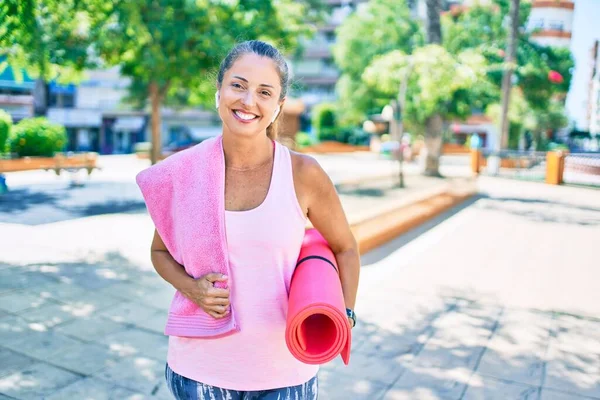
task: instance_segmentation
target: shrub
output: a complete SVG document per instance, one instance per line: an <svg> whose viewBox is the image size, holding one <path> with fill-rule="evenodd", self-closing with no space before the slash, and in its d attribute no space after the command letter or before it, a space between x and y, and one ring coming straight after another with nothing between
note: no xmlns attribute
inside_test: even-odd
<svg viewBox="0 0 600 400"><path fill-rule="evenodd" d="M305 147L313 145L315 141L314 140L308 133L304 132L298 132L295 137L296 145L299 147Z"/></svg>
<svg viewBox="0 0 600 400"><path fill-rule="evenodd" d="M25 119L16 124L11 131L9 141L10 151L17 154L21 157L28 156L42 156L51 157L56 152L63 150L67 143L67 137L65 128L61 125L52 123L45 118L41 117L37 118Z"/></svg>
<svg viewBox="0 0 600 400"><path fill-rule="evenodd" d="M13 123L12 118L8 113L3 110L0 110L0 154L6 151L6 145L9 134Z"/></svg>
<svg viewBox="0 0 600 400"><path fill-rule="evenodd" d="M317 136L321 141L330 140L336 140L331 138L332 132L336 125L336 115L335 106L330 103L322 103L317 105L316 105L312 111L312 125L317 134Z"/></svg>

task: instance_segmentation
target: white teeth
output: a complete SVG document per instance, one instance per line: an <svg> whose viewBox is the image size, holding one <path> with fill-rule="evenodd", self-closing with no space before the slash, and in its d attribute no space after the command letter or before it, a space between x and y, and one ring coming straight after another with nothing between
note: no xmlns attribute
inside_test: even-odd
<svg viewBox="0 0 600 400"><path fill-rule="evenodd" d="M256 116L252 114L248 114L238 111L234 111L236 115L242 119L246 120L250 120L256 118Z"/></svg>

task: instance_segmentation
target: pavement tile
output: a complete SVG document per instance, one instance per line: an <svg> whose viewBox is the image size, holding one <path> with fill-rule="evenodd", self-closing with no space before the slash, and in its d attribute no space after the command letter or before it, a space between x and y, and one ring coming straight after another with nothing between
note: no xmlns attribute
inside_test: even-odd
<svg viewBox="0 0 600 400"><path fill-rule="evenodd" d="M46 331L35 331L31 330L25 334L19 336L9 343L6 347L14 351L39 360L48 360L59 354L67 349L80 343L80 341L58 333L52 330Z"/></svg>
<svg viewBox="0 0 600 400"><path fill-rule="evenodd" d="M15 290L15 291L3 293L0 297L0 309L10 313L17 314L23 311L40 307L49 304L57 304L56 302L50 299L34 295L21 290Z"/></svg>
<svg viewBox="0 0 600 400"><path fill-rule="evenodd" d="M560 316L557 320L556 331L551 339L548 351L545 379L543 384L544 388L553 389L577 395L600 398L600 334L598 330L600 326L598 321L568 316Z"/></svg>
<svg viewBox="0 0 600 400"><path fill-rule="evenodd" d="M108 347L112 354L123 356L143 356L150 357L161 360L166 360L168 345L168 337L161 334L153 333L132 327L127 329L110 334L100 338L97 342Z"/></svg>
<svg viewBox="0 0 600 400"><path fill-rule="evenodd" d="M346 367L343 363L340 356L325 365L321 366L322 370L355 378L377 381L382 384L388 385L397 380L400 375L404 372L404 367L400 359L387 358L379 358L359 352L352 352L349 363Z"/></svg>
<svg viewBox="0 0 600 400"><path fill-rule="evenodd" d="M454 399L459 400L464 391L471 375L471 371L464 368L456 368L449 370L445 369L420 367L412 366L400 378L385 394L383 398L387 400L432 399L442 399L447 400Z"/></svg>
<svg viewBox="0 0 600 400"><path fill-rule="evenodd" d="M107 348L99 345L88 343L77 343L65 348L47 361L56 366L61 367L70 371L84 375L91 375L100 370L117 362L118 356L111 354Z"/></svg>
<svg viewBox="0 0 600 400"><path fill-rule="evenodd" d="M541 393L540 400L595 400L599 399L596 397L591 397L575 395L576 394L562 392L544 388L542 388Z"/></svg>
<svg viewBox="0 0 600 400"><path fill-rule="evenodd" d="M161 334L164 334L165 327L168 314L167 315L167 311L157 311L149 318L135 323L136 326Z"/></svg>
<svg viewBox="0 0 600 400"><path fill-rule="evenodd" d="M372 400L381 398L386 389L386 385L380 382L363 377L356 377L325 370L320 370L318 377L319 399L330 400Z"/></svg>
<svg viewBox="0 0 600 400"><path fill-rule="evenodd" d="M145 306L137 302L123 302L100 312L97 316L116 322L120 323L135 324L144 322L156 316L159 311L153 308ZM162 313L166 316L166 312Z"/></svg>
<svg viewBox="0 0 600 400"><path fill-rule="evenodd" d="M47 304L38 308L32 309L22 313L21 314L24 319L31 323L42 325L47 328L51 328L57 325L85 315L88 310L74 309L63 304L52 303L54 304Z"/></svg>
<svg viewBox="0 0 600 400"><path fill-rule="evenodd" d="M147 399L146 395L124 388L118 387L113 384L93 378L83 378L57 391L44 399L49 400L63 400L68 399L91 400L143 400Z"/></svg>
<svg viewBox="0 0 600 400"><path fill-rule="evenodd" d="M10 350L6 348L0 347L0 378L5 376L10 375L37 361L31 358Z"/></svg>
<svg viewBox="0 0 600 400"><path fill-rule="evenodd" d="M515 382L536 386L541 385L545 361L544 357L548 347L553 320L550 314L533 313L529 311L511 310L506 309L501 317L497 328L485 351L477 370L480 374Z"/></svg>
<svg viewBox="0 0 600 400"><path fill-rule="evenodd" d="M25 271L23 271L19 268L10 268L6 269L0 269L0 294L6 293L25 288L41 286L47 284L57 282L54 278Z"/></svg>
<svg viewBox="0 0 600 400"><path fill-rule="evenodd" d="M90 317L78 318L55 327L57 331L69 336L77 338L84 341L93 341L112 333L126 329L126 325L117 323L97 316Z"/></svg>
<svg viewBox="0 0 600 400"><path fill-rule="evenodd" d="M80 379L81 376L50 365L46 363L39 362L31 364L17 372L0 378L0 393L17 399L28 400L40 398L72 383Z"/></svg>
<svg viewBox="0 0 600 400"><path fill-rule="evenodd" d="M429 327L420 332L413 332L402 335L395 334L382 329L373 333L364 339L363 343L356 351L377 359L388 359L392 358L398 361L411 362L422 349L425 343L429 338L433 332L433 328Z"/></svg>
<svg viewBox="0 0 600 400"><path fill-rule="evenodd" d="M27 288L26 292L35 296L54 299L60 301L76 300L82 298L88 293L85 289L72 284L56 282L52 282L43 285Z"/></svg>
<svg viewBox="0 0 600 400"><path fill-rule="evenodd" d="M90 316L111 308L123 302L123 300L101 294L88 292L83 296L76 299L65 299L61 300L74 315L81 317Z"/></svg>
<svg viewBox="0 0 600 400"><path fill-rule="evenodd" d="M164 379L165 362L141 356L133 356L121 359L121 361L94 374L95 378L148 395L158 388Z"/></svg>
<svg viewBox="0 0 600 400"><path fill-rule="evenodd" d="M475 374L471 379L464 395L461 399L468 400L538 400L540 391L539 387L501 380L489 377L483 377Z"/></svg>
<svg viewBox="0 0 600 400"><path fill-rule="evenodd" d="M489 315L489 311L471 313L472 310L462 309L457 309L444 314L433 322L435 332L425 344L414 360L415 365L432 368L451 368L462 367L473 370L479 360L491 335L494 321Z"/></svg>

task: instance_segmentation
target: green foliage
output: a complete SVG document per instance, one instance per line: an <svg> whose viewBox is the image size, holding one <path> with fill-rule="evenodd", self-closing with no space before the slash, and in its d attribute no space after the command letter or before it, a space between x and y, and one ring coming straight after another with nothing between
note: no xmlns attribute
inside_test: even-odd
<svg viewBox="0 0 600 400"><path fill-rule="evenodd" d="M417 22L411 16L405 1L391 0L373 0L367 3L364 11L350 15L337 30L337 41L333 48L333 53L335 61L342 73L336 87L340 104L340 110L339 119L346 124L353 124L361 122L366 114L373 110L380 111L383 106L389 102L389 95L382 93L372 86L365 85L361 78L362 74L376 56L385 54L394 50L399 50L408 53L424 43L423 35Z"/></svg>
<svg viewBox="0 0 600 400"><path fill-rule="evenodd" d="M5 152L6 147L6 143L12 127L13 122L11 115L4 111L0 109L0 154Z"/></svg>
<svg viewBox="0 0 600 400"><path fill-rule="evenodd" d="M49 122L46 118L32 118L30 119L24 119L14 126L9 137L9 144L11 153L17 153L20 157L29 156L40 156L51 157L56 152L63 150L67 143L67 137L65 128L63 126Z"/></svg>
<svg viewBox="0 0 600 400"><path fill-rule="evenodd" d="M0 4L0 56L7 56L6 65L12 66L18 80L22 79L21 71L25 70L30 76L48 81L55 79L61 83L78 82L82 77L82 71L86 68L91 68L97 65L97 60L90 57L91 29L104 14L96 12L103 8L101 0L3 0ZM4 67L0 64L0 71Z"/></svg>
<svg viewBox="0 0 600 400"><path fill-rule="evenodd" d="M509 8L509 0L494 0L491 5L477 4L457 15L447 14L442 18L443 28L444 46L450 53L455 54L466 49L472 49L484 55L489 65L487 74L490 81L494 83L496 94L487 90L488 95L478 108L484 108L488 104L499 101L505 52L507 40L507 29L503 24ZM517 67L515 71L517 86L521 88L524 97L532 108L540 110L546 109L552 96L557 93L566 93L569 88L574 64L570 49L540 46L534 43L524 28L529 15L531 6L530 2L520 1L520 35L517 50ZM548 73L552 70L559 72L565 80L560 84L549 82Z"/></svg>
<svg viewBox="0 0 600 400"><path fill-rule="evenodd" d="M302 148L303 147L307 147L312 145L316 142L315 141L312 136L305 132L299 132L296 134L295 141L297 146Z"/></svg>
<svg viewBox="0 0 600 400"><path fill-rule="evenodd" d="M377 57L365 71L362 79L367 85L375 87L392 97L397 94L399 85L403 79L408 79L407 91L404 118L413 123L423 124L427 118L439 112L444 118L464 118L470 114L472 105L468 100L472 97L467 95L479 85L478 91L483 92L486 84L485 80L486 62L484 58L473 51L466 51L454 56L438 45L428 45L415 50L410 56L400 51L393 51L383 56Z"/></svg>
<svg viewBox="0 0 600 400"><path fill-rule="evenodd" d="M317 136L321 141L328 140L335 140L336 114L336 106L331 103L320 103L313 108L312 113L312 125L316 132Z"/></svg>
<svg viewBox="0 0 600 400"><path fill-rule="evenodd" d="M259 39L270 42L288 54L296 46L299 35L311 33L307 24L302 23L307 19L316 18L317 1L270 0L232 1L147 0L139 2L114 2L110 11L111 16L102 30L97 30L95 41L99 52L108 63L121 66L122 73L132 79L129 99L139 106L143 106L148 96L149 83L158 84L160 100L172 105L192 104L209 105L213 103L217 68L220 61L235 44L244 40Z"/></svg>

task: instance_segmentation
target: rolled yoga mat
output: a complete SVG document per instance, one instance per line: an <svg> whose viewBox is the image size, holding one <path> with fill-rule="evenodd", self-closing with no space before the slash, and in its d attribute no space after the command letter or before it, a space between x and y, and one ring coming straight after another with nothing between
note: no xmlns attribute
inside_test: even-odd
<svg viewBox="0 0 600 400"><path fill-rule="evenodd" d="M287 347L295 358L307 364L325 364L340 355L346 366L349 362L351 342L351 329L347 316L337 264L333 253L326 241L316 229L307 229L295 270L290 285L286 332L286 339Z"/></svg>

